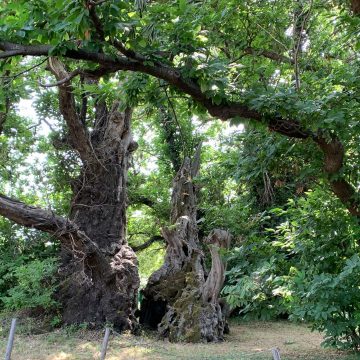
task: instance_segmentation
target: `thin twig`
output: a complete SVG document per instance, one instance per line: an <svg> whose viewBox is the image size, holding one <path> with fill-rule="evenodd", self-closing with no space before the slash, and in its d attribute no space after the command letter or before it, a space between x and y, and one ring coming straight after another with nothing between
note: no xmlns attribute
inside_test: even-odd
<svg viewBox="0 0 360 360"><path fill-rule="evenodd" d="M309 8L306 12L303 10L299 17L305 14L304 18L302 22L300 30L298 35L299 35L295 49L294 54L294 60L293 58L294 65L295 85L295 89L298 90L300 89L300 70L298 62L300 50L301 50L303 37L303 32L306 24L309 18L312 7L312 0L310 0L310 4ZM296 23L297 19L295 19ZM295 28L294 31L296 31Z"/></svg>
<svg viewBox="0 0 360 360"><path fill-rule="evenodd" d="M80 69L76 69L76 70L70 73L69 74L68 76L60 80L55 83L49 84L42 84L39 80L39 84L41 87L48 88L62 85L71 80L78 75L82 74L84 72Z"/></svg>
<svg viewBox="0 0 360 360"><path fill-rule="evenodd" d="M45 58L45 59L37 64L18 73L14 75L4 76L0 76L0 79L14 79L34 69L38 67L48 60L48 57Z"/></svg>
<svg viewBox="0 0 360 360"><path fill-rule="evenodd" d="M256 25L260 27L262 29L272 38L278 43L282 46L287 50L288 50L288 47L280 41L270 32L265 28L259 24L257 22Z"/></svg>
<svg viewBox="0 0 360 360"><path fill-rule="evenodd" d="M100 0L96 1L90 0L89 3L90 4L94 6L100 5L108 1L106 0Z"/></svg>
<svg viewBox="0 0 360 360"><path fill-rule="evenodd" d="M168 94L167 89L168 88L164 87L164 90L168 103L170 106L173 113L174 119L178 127L181 139L182 144L183 156L186 157L185 140L182 130L182 128L179 122L176 114L175 109L171 100Z"/></svg>

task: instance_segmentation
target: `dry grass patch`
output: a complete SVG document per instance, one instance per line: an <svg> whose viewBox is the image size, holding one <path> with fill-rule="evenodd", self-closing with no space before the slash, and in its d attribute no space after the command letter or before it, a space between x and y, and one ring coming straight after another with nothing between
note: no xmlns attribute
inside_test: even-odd
<svg viewBox="0 0 360 360"><path fill-rule="evenodd" d="M128 334L112 335L110 339L107 360L141 360L145 359L154 360L186 359L201 360L213 360L217 359L230 360L264 360L271 359L270 349L274 347L280 348L282 360L304 359L302 360L358 359L355 355L343 353L328 349L324 349L320 347L322 340L321 334L312 332L304 325L293 324L285 322L253 322L233 324L231 328L231 334L227 336L226 341L216 344L174 344L157 339L153 334L140 336L135 336ZM33 335L16 334L12 360L85 360L98 359L103 334L84 330L71 333L61 330L45 334ZM7 339L3 336L0 340L0 348L5 349Z"/></svg>

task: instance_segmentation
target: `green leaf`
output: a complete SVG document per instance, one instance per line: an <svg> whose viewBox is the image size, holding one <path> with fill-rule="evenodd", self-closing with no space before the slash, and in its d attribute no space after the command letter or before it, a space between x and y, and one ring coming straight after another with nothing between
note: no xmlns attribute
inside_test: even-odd
<svg viewBox="0 0 360 360"><path fill-rule="evenodd" d="M179 0L179 7L180 13L184 13L186 9L187 5L187 0Z"/></svg>

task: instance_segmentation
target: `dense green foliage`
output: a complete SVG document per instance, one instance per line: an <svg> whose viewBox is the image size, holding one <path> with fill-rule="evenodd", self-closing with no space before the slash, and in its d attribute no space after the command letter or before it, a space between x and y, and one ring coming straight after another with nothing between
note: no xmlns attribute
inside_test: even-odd
<svg viewBox="0 0 360 360"><path fill-rule="evenodd" d="M244 146L239 180L245 177L246 183L241 196L236 199L249 215L244 219L236 218L242 225L238 242L228 256L229 267L227 283L223 290L228 302L242 315L266 319L285 316L295 320L312 322L314 329L326 331L326 344L357 348L359 323L358 317L357 300L359 293L359 282L357 272L359 228L357 219L351 218L341 204L331 196L321 183L316 182L313 172L297 173L299 166L291 166L281 163L281 158L273 162L271 156L266 160L255 161L260 165L257 171L253 166L252 177L246 169L247 160L254 163L254 155L249 154L249 146ZM263 175L264 165L270 179ZM292 146L291 151L296 154L296 147ZM276 147L285 145L278 142ZM263 157L260 151L256 156Z"/></svg>
<svg viewBox="0 0 360 360"><path fill-rule="evenodd" d="M53 298L53 296L56 289L56 279L54 278L57 268L55 258L48 258L42 261L37 259L27 263L26 265L16 266L17 264L12 264L14 270L3 277L6 281L10 276L13 277L16 285L10 288L7 296L1 298L5 308L11 310L26 309L39 307L45 309L52 309L57 304Z"/></svg>
<svg viewBox="0 0 360 360"><path fill-rule="evenodd" d="M57 261L56 256L58 252L56 244L52 243L49 238L41 233L27 230L13 225L8 221L2 219L0 231L0 253L1 257L0 268L0 310L40 309L41 308L52 312L56 307L56 303L54 299L54 293L56 289L56 283Z"/></svg>

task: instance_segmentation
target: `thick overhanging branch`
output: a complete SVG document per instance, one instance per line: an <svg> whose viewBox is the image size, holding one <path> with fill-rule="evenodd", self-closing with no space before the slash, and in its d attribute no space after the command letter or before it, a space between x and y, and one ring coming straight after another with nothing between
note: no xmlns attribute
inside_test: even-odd
<svg viewBox="0 0 360 360"><path fill-rule="evenodd" d="M145 62L124 56L111 56L101 53L95 53L80 49L75 50L67 50L63 56L74 59L94 62L100 65L98 69L87 72L90 74L96 72L97 76L113 73L120 70L139 72L151 75L155 77L166 81L178 89L189 95L196 101L203 105L211 115L222 120L227 120L237 116L266 124L270 130L291 138L308 139L312 139L316 142L327 158L326 147L321 145L321 141L309 130L303 127L299 121L295 119L288 119L280 117L269 117L265 120L263 115L259 112L250 108L245 104L236 102L226 101L218 105L214 104L201 90L198 84L192 80L183 77L178 69L169 66L157 61L156 60L152 66ZM35 56L46 56L54 48L49 45L22 45L6 42L0 42L0 59L19 55L24 56L28 55ZM330 181L333 191L348 208L351 213L358 216L359 210L358 200L354 200L356 205L349 205L348 198L355 199L356 191L345 179L342 180ZM138 55L136 58L141 59Z"/></svg>
<svg viewBox="0 0 360 360"><path fill-rule="evenodd" d="M337 137L333 135L330 140L320 131L314 138L314 140L318 145L324 154L324 170L328 177L330 185L333 191L340 200L347 208L351 214L360 218L360 209L359 202L356 198L356 192L349 182L346 181L341 173L345 152L343 145Z"/></svg>
<svg viewBox="0 0 360 360"><path fill-rule="evenodd" d="M100 68L95 71L98 76L116 72L120 70L140 72L145 73L166 81L180 90L189 95L196 101L202 104L208 110L210 114L223 120L227 120L236 116L247 118L262 122L263 118L262 114L255 110L253 110L244 104L229 101L219 105L213 104L212 99L208 98L201 90L198 84L190 79L185 79L181 74L179 70L171 67L159 62L155 62L154 65L145 64L144 62L130 59L126 57L113 57L100 53L94 53L80 49L76 50L67 50L64 56L69 58L94 62L99 64ZM14 56L13 52L17 51L16 55L20 55L24 56L29 55L36 56L47 55L53 48L49 45L21 45L5 42L0 42L0 49L4 51L0 55L0 59ZM283 123L287 128L292 127L291 132L292 137L304 138L304 131L298 131L300 127L298 122L279 118L276 120L277 124ZM307 133L306 137L311 135ZM89 72L89 74L93 73L94 71Z"/></svg>
<svg viewBox="0 0 360 360"><path fill-rule="evenodd" d="M66 228L65 219L54 214L48 211L35 207L27 205L19 201L9 198L4 195L0 195L0 215L1 215L15 222L20 225L27 227L33 228L53 234L58 233L60 229Z"/></svg>
<svg viewBox="0 0 360 360"><path fill-rule="evenodd" d="M20 201L7 197L4 195L0 194L0 215L20 225L49 233L58 238L63 246L73 252L75 256L80 254L83 256L95 253L102 256L100 251L95 243L94 243L82 232L78 228L75 224L67 219L57 215L52 212L36 207L28 205Z"/></svg>

